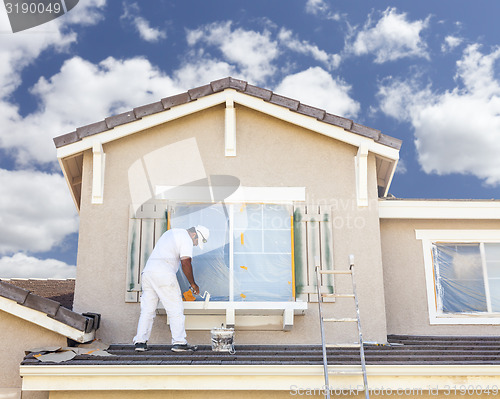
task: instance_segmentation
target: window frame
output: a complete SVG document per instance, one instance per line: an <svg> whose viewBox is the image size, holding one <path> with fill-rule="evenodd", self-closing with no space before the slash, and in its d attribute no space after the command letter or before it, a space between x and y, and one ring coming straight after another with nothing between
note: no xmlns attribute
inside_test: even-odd
<svg viewBox="0 0 500 399"><path fill-rule="evenodd" d="M415 231L417 239L422 241L428 308L430 324L463 324L472 325L477 324L488 325L496 325L500 324L500 312L485 312L463 313L452 314L448 313L443 313L438 308L438 301L436 290L436 285L432 249L433 244L438 243L467 244L474 243L480 245L483 264L484 260L484 243L500 243L500 230L423 230L417 229Z"/></svg>
<svg viewBox="0 0 500 399"><path fill-rule="evenodd" d="M235 303L236 305L230 307L237 309L251 309L255 308L270 309L274 309L274 307L265 304L277 304L279 309L283 308L282 304L302 302L296 298L295 283L295 275L293 229L293 203L281 202L225 202L224 205L228 207L229 221L229 235L228 239L229 251L229 260L228 269L229 273L228 288L228 300L217 300L212 302L231 304ZM234 226L235 220L235 206L240 206L244 205L265 205L290 207L290 211L288 216L290 225L287 230L290 236L290 253L286 253L290 256L290 263L289 265L291 277L291 298L288 300L279 300L235 301L235 255L244 253L235 250L234 237L234 233L239 228ZM176 206L192 206L200 205L200 203L188 202L170 202L168 206L168 220L167 230L170 226L172 221L171 212L172 208ZM198 309L200 301L191 302L185 301L186 308L191 308ZM249 305L237 305L239 303L246 303ZM252 307L252 303L259 304Z"/></svg>

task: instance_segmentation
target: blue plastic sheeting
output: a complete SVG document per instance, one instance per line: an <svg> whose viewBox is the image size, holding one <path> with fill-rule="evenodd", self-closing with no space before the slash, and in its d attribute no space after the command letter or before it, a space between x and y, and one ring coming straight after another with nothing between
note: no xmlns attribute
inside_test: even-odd
<svg viewBox="0 0 500 399"><path fill-rule="evenodd" d="M193 257L193 266L195 279L202 292L207 291L211 294L211 300L220 301L293 301L291 223L292 207L288 205L260 204L213 204L209 206L205 204L177 204L171 207L170 216L170 227L187 228L200 224L210 229L210 238L202 251L195 246ZM183 292L190 288L187 280L180 270L177 276Z"/></svg>
<svg viewBox="0 0 500 399"><path fill-rule="evenodd" d="M500 244L494 243L438 243L433 245L434 272L435 274L438 309L443 313L459 313L500 312Z"/></svg>

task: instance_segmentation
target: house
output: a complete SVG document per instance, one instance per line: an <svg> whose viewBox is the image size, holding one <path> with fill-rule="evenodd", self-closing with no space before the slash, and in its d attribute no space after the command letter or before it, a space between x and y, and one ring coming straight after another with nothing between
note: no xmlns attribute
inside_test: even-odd
<svg viewBox="0 0 500 399"><path fill-rule="evenodd" d="M108 357L79 355L62 363L49 364L29 355L21 363L22 391L54 398L189 396L233 397L235 393L252 397L324 396L315 267L336 271L348 268L350 254L355 258L356 281L366 354L369 386L375 394L414 390L413 395L443 396L460 395L461 386L492 392L499 383L499 327L500 203L496 201L445 201L392 199L388 194L398 160L401 141L376 130L236 79L226 78L80 128L54 139L61 167L80 217L76 286L73 309L74 314L99 314L101 321L95 337L110 345ZM211 301L184 302L189 342L202 345L193 355L173 355L169 350L168 319L160 305L149 343L153 350L137 355L131 345L139 317L140 272L158 237L169 227L188 227L200 223L211 228L211 238L202 251L195 247L193 263L197 283L211 294ZM235 328L236 354L210 351L210 330L221 325ZM331 361L342 371L352 371L359 362L359 354L346 346L329 352ZM332 389L341 389L339 396L355 396L360 385L359 375L341 375L330 381ZM329 342L348 343L357 341L357 330L344 324L330 328L327 335ZM348 318L354 307L343 297L323 304L325 313ZM346 292L350 284L339 277L323 279L319 285L323 293ZM188 288L180 275L181 288Z"/></svg>

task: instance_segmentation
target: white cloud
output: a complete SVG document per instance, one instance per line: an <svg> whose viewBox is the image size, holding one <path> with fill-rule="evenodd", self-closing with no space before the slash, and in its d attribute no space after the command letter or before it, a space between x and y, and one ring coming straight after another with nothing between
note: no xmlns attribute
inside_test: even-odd
<svg viewBox="0 0 500 399"><path fill-rule="evenodd" d="M292 31L282 28L279 33L278 37L282 45L289 48L291 50L303 54L312 56L312 58L322 63L330 70L336 69L340 65L341 57L337 54L329 54L315 46L306 41L302 40L302 41L294 37Z"/></svg>
<svg viewBox="0 0 500 399"><path fill-rule="evenodd" d="M317 16L321 16L330 19L339 21L341 16L337 13L333 13L330 9L329 5L323 0L307 0L306 5L306 12Z"/></svg>
<svg viewBox="0 0 500 399"><path fill-rule="evenodd" d="M101 13L106 1L102 0L90 0L80 3L66 14L48 23L14 34L5 33L0 36L0 97L4 98L13 92L21 82L20 77L20 72L25 67L31 64L44 50L51 49L58 51L64 51L77 40L77 34L70 30L73 25L87 25L97 23L102 17ZM0 12L0 31L7 32L11 31L7 13Z"/></svg>
<svg viewBox="0 0 500 399"><path fill-rule="evenodd" d="M399 159L399 161L398 161L395 173L398 174L403 174L407 173L407 169L406 164L403 159Z"/></svg>
<svg viewBox="0 0 500 399"><path fill-rule="evenodd" d="M3 126L0 144L5 148L14 148L18 151L17 160L21 163L29 163L32 159L41 162L52 162L56 160L52 138L71 131L80 126L98 121L110 115L129 110L136 106L159 100L169 94L180 91L172 79L166 76L147 60L142 58L134 58L123 61L109 57L96 65L81 58L75 57L66 61L59 72L49 79L41 78L32 89L31 93L38 98L39 107L36 111L24 117L19 116L18 111L13 105L6 103L0 104L0 125Z"/></svg>
<svg viewBox="0 0 500 399"><path fill-rule="evenodd" d="M121 18L129 21L135 28L139 34L142 39L148 42L156 42L167 37L165 31L160 29L151 27L149 22L144 18L137 13L141 12L137 3L128 4L124 3L124 12Z"/></svg>
<svg viewBox="0 0 500 399"><path fill-rule="evenodd" d="M471 45L466 48L462 59L457 62L456 89L442 93L433 93L429 87L419 88L418 83L414 81L386 81L379 91L382 111L402 121L411 122L415 132L415 141L419 161L425 173L449 174L453 173L472 174L482 179L489 185L500 185L500 139L500 83L495 75L495 65L500 59L500 47L487 54L480 53L478 45Z"/></svg>
<svg viewBox="0 0 500 399"><path fill-rule="evenodd" d="M458 37L453 36L449 36L445 37L444 43L442 44L441 49L442 52L447 52L452 50L459 46L463 41L463 39Z"/></svg>
<svg viewBox="0 0 500 399"><path fill-rule="evenodd" d="M359 113L360 107L359 103L351 98L349 94L351 87L340 79L333 79L331 75L320 67L314 67L293 75L288 76L273 90L278 94L287 96L295 99L299 99L302 103L320 108L343 117L355 117Z"/></svg>
<svg viewBox="0 0 500 399"><path fill-rule="evenodd" d="M0 254L7 254L19 251L45 252L61 242L65 236L78 230L78 221L76 212L70 197L66 183L61 175L44 173L37 171L8 171L0 168L0 186L2 190L0 197Z"/></svg>
<svg viewBox="0 0 500 399"><path fill-rule="evenodd" d="M370 18L361 31L357 33L354 42L348 45L346 50L356 55L375 54L375 63L382 63L395 60L406 57L421 57L428 58L425 44L420 36L421 32L428 26L429 18L412 22L408 21L406 13L398 13L395 8L387 8L378 22L375 25Z"/></svg>
<svg viewBox="0 0 500 399"><path fill-rule="evenodd" d="M229 21L222 23L216 23L210 24L198 29L188 31L187 40L189 45L193 46L201 42L217 47L222 53L225 59L229 62L237 65L243 75L253 82L258 84L264 82L267 77L272 76L277 69L273 63L279 55L279 51L277 43L271 39L271 34L267 30L261 33L240 28L232 29L232 23Z"/></svg>
<svg viewBox="0 0 500 399"><path fill-rule="evenodd" d="M0 257L0 278L76 278L76 267L72 266L60 261L53 259L49 259L43 260L28 256L22 253L17 253L11 257L7 256Z"/></svg>

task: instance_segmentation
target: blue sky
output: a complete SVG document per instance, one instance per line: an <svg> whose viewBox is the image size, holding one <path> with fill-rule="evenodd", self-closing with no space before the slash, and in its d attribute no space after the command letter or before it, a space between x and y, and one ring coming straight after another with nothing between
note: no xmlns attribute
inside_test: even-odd
<svg viewBox="0 0 500 399"><path fill-rule="evenodd" d="M0 5L0 277L75 277L78 217L58 164L52 138L72 131L78 127L227 76L238 78L380 130L385 134L402 139L401 160L390 190L394 196L404 198L452 198L483 199L500 198L500 30L497 20L500 4L497 0L474 2L463 0L418 1L236 0L130 1L82 0L74 9L56 20L22 32L12 33L5 8Z"/></svg>

